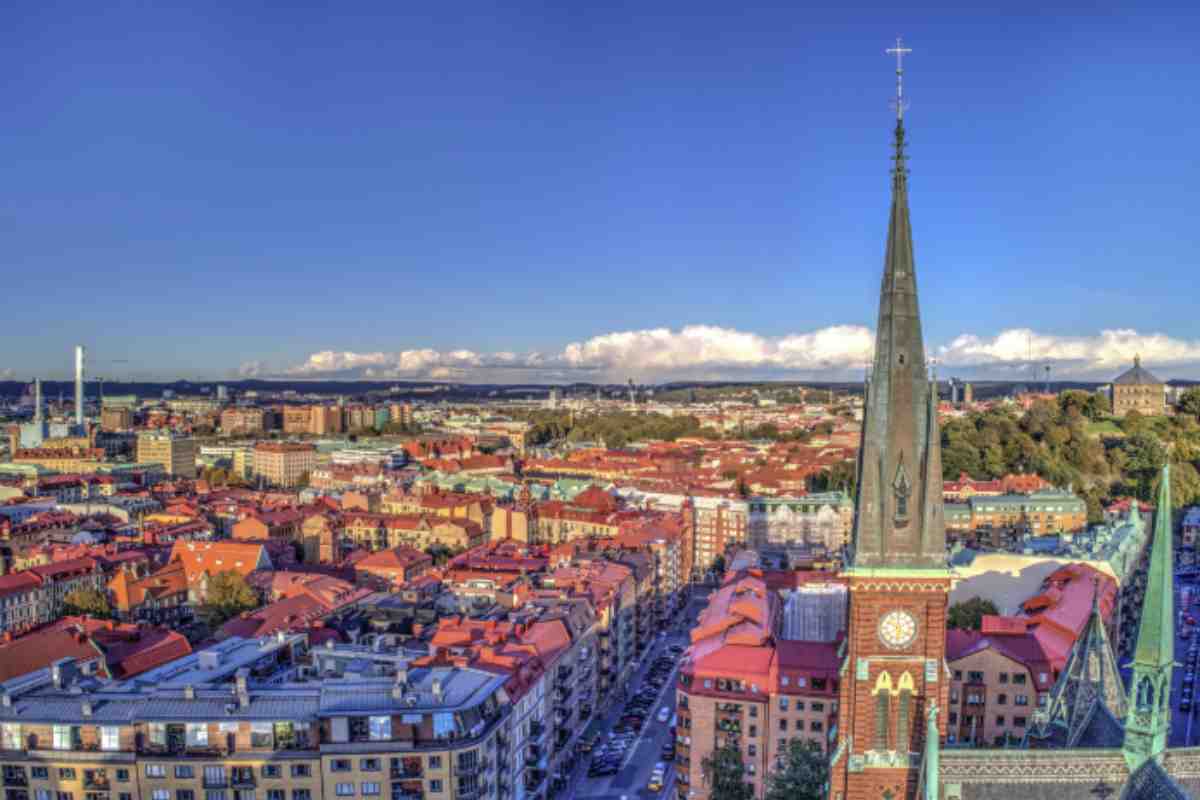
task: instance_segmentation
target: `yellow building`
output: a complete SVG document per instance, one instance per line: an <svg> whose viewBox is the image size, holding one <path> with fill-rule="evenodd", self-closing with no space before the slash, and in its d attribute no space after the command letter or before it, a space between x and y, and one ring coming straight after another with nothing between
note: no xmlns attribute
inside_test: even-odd
<svg viewBox="0 0 1200 800"><path fill-rule="evenodd" d="M17 450L11 459L12 463L35 466L65 474L85 474L95 472L104 461L105 453L103 449L93 448L37 448Z"/></svg>
<svg viewBox="0 0 1200 800"><path fill-rule="evenodd" d="M195 478L197 474L196 466L197 446L193 438L180 436L167 432L149 432L138 435L137 464L160 464L166 473L174 477Z"/></svg>
<svg viewBox="0 0 1200 800"><path fill-rule="evenodd" d="M1114 416L1123 418L1130 410L1135 410L1144 415L1160 416L1166 413L1166 387L1164 383L1141 366L1140 356L1135 356L1133 367L1120 375L1113 382L1111 389L1111 403Z"/></svg>

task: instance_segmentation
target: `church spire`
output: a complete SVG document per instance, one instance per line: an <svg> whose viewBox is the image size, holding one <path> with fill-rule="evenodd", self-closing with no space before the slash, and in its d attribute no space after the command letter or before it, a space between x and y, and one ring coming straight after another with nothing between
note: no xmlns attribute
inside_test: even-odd
<svg viewBox="0 0 1200 800"><path fill-rule="evenodd" d="M874 361L867 395L862 445L860 449L852 556L854 566L945 568L941 483L940 440L936 417L937 391L928 374L920 320L907 188L907 155L903 119L902 56L910 51L898 40L896 48L887 50L897 56L897 118L893 136L892 199L877 322Z"/></svg>
<svg viewBox="0 0 1200 800"><path fill-rule="evenodd" d="M1170 495L1170 464L1163 467L1159 486L1149 567L1129 689L1129 707L1123 751L1131 772L1150 759L1159 759L1166 747L1170 726L1169 698L1174 664L1173 537Z"/></svg>

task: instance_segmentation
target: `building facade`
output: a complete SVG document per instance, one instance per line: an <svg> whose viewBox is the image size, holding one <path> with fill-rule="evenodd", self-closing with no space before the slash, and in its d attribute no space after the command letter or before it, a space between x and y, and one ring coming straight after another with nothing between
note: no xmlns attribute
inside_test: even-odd
<svg viewBox="0 0 1200 800"><path fill-rule="evenodd" d="M254 475L272 486L291 487L299 485L316 467L316 451L312 445L300 443L264 442L255 445L254 456Z"/></svg>
<svg viewBox="0 0 1200 800"><path fill-rule="evenodd" d="M166 432L147 432L139 435L137 442L137 464L160 464L169 476L185 478L195 478L197 474L196 461L198 450L194 439Z"/></svg>
<svg viewBox="0 0 1200 800"><path fill-rule="evenodd" d="M1166 385L1147 370L1141 366L1140 356L1135 356L1133 367L1120 375L1112 382L1110 399L1114 416L1123 417L1134 409L1144 415L1158 416L1166 413Z"/></svg>

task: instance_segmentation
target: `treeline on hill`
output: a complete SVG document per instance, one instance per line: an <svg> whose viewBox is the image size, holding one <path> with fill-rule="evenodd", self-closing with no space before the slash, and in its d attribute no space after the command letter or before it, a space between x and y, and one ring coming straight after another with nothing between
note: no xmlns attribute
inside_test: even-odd
<svg viewBox="0 0 1200 800"><path fill-rule="evenodd" d="M685 437L698 437L715 440L725 438L713 427L702 427L695 417L688 415L667 416L657 413L631 413L622 411L572 416L569 411L545 410L534 410L523 412L511 412L513 418L529 422L532 426L526 438L528 444L536 446L558 441L603 443L606 447L618 449L634 442L649 440L673 441ZM768 423L729 432L729 438L737 439L807 442L815 434L827 435L833 431L833 424L827 421L817 424L812 432L803 430L787 432L780 431L776 425Z"/></svg>
<svg viewBox="0 0 1200 800"><path fill-rule="evenodd" d="M1090 522L1102 519L1102 500L1114 496L1133 496L1150 501L1156 490L1161 466L1171 459L1172 504L1177 508L1200 501L1200 475L1196 468L1200 455L1200 389L1190 389L1175 417L1146 417L1133 412L1121 420L1111 420L1105 396L1082 391L1064 391L1056 401L1036 401L1024 415L1002 407L948 421L942 428L942 458L944 478L954 479L964 472L976 479L994 479L1009 473L1035 473L1058 487L1072 487L1087 503Z"/></svg>

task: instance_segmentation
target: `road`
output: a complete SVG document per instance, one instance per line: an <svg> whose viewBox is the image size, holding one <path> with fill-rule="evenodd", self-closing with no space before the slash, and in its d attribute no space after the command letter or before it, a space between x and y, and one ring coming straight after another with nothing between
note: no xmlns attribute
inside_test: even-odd
<svg viewBox="0 0 1200 800"><path fill-rule="evenodd" d="M646 788L654 765L662 760L661 747L671 739L668 723L658 723L656 717L663 705L668 705L673 716L677 691L678 665L669 678L663 687L640 737L627 753L621 768L615 775L588 779L586 773L590 758L581 759L567 797L579 800L631 800L673 796L674 769L667 769L667 781L661 793L653 793ZM688 644L688 631L707 600L706 594L694 598L680 615L680 626L669 629L668 636L658 637L647 653L628 689L629 696L635 694L641 686L649 666L671 644ZM618 701L610 708L603 729L605 738L622 713L624 704Z"/></svg>
<svg viewBox="0 0 1200 800"><path fill-rule="evenodd" d="M1187 669L1189 640L1182 638L1183 625L1178 624L1183 614L1195 614L1200 611L1200 606L1194 605L1185 610L1180 602L1183 587L1190 587L1193 596L1200 596L1200 582L1185 581L1176 575L1175 582L1176 636L1175 645L1175 659L1178 665L1173 672L1170 702L1172 707L1171 730L1168 741L1171 746L1189 746L1200 740L1200 723L1196 722L1197 709L1194 704L1190 712L1183 712L1179 707L1183 685L1182 681Z"/></svg>

